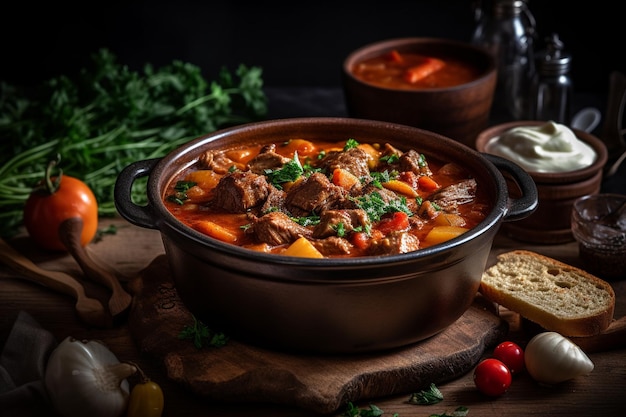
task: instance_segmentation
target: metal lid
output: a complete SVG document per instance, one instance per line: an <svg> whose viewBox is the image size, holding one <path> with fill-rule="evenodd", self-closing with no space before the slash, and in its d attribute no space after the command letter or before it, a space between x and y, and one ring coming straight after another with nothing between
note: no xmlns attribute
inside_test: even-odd
<svg viewBox="0 0 626 417"><path fill-rule="evenodd" d="M559 38L558 34L555 33L546 38L546 49L538 53L537 58L537 68L540 73L544 75L561 75L566 74L569 70L572 58L571 55L564 52L564 44Z"/></svg>

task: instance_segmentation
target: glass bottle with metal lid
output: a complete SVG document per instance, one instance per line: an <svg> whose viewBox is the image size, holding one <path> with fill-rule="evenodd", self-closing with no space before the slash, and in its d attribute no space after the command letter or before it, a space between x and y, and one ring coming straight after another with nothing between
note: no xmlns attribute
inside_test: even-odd
<svg viewBox="0 0 626 417"><path fill-rule="evenodd" d="M564 45L557 34L553 34L546 39L546 49L538 54L536 62L537 72L534 77L531 88L531 97L530 118L538 120L549 120L568 125L571 121L572 111L571 104L573 92L573 84L569 74L572 59L570 55L564 52Z"/></svg>
<svg viewBox="0 0 626 417"><path fill-rule="evenodd" d="M535 20L528 7L527 0L492 0L490 15L481 9L482 0L475 4L475 18L479 20L471 39L472 44L484 47L493 54L498 65L498 77L492 110L492 118L502 121L509 119L522 119L528 116L529 107L528 100L531 80L534 74L533 42L535 34Z"/></svg>

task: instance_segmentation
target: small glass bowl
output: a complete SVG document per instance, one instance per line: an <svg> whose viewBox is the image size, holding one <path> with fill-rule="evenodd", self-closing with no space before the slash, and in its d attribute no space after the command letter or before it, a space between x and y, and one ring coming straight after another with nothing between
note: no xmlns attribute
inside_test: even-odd
<svg viewBox="0 0 626 417"><path fill-rule="evenodd" d="M616 194L592 194L577 199L573 204L571 218L572 233L579 245L579 257L589 271L595 275L607 279L626 279L626 195Z"/></svg>

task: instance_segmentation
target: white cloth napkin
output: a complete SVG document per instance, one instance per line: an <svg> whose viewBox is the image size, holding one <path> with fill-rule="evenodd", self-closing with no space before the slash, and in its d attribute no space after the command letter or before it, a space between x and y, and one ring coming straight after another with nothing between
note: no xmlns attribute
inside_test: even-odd
<svg viewBox="0 0 626 417"><path fill-rule="evenodd" d="M44 384L44 378L46 362L51 352L58 344L52 334L41 327L35 319L24 311L20 311L5 343L0 358L0 416L5 417L34 417L55 415L51 407Z"/></svg>

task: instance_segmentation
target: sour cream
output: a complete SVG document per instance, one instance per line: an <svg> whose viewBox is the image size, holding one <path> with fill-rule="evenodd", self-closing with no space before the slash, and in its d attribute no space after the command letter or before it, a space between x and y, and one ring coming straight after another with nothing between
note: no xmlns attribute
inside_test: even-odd
<svg viewBox="0 0 626 417"><path fill-rule="evenodd" d="M595 160L597 156L594 149L576 137L573 131L564 125L549 121L544 124L535 126L522 126L509 129L501 135L493 138L486 144L485 151L508 159L516 163L526 170L532 172L542 172L547 173L572 171L590 166Z"/></svg>

